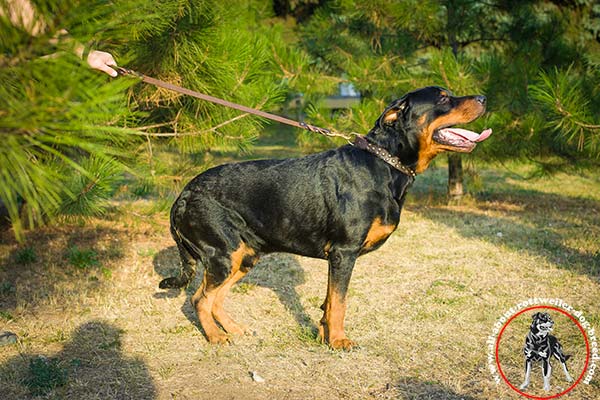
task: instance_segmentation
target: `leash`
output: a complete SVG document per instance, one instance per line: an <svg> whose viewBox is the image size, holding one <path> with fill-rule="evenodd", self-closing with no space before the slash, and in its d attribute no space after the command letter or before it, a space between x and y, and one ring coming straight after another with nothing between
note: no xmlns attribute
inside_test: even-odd
<svg viewBox="0 0 600 400"><path fill-rule="evenodd" d="M415 171L401 163L398 157L393 156L386 150L369 142L364 136L357 133L346 134L308 124L304 122L300 122L277 115L224 100L163 81L148 76L133 70L122 67L115 67L117 71L120 75L127 75L139 78L146 83L173 91L240 111L258 116L295 127L303 129L329 137L340 137L348 141L348 143L373 154L404 174L414 179L416 175Z"/></svg>

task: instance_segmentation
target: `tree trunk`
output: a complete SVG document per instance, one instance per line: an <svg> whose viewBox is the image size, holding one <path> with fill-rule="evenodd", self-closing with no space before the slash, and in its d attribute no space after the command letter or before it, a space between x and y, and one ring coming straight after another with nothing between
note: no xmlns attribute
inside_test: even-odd
<svg viewBox="0 0 600 400"><path fill-rule="evenodd" d="M461 199L464 193L463 182L463 176L462 159L460 154L454 153L450 153L448 156L448 193L450 202L458 201Z"/></svg>
<svg viewBox="0 0 600 400"><path fill-rule="evenodd" d="M448 153L448 193L450 202L455 202L460 200L464 194L462 160L461 155L457 153ZM454 26L457 26L457 11L459 7L451 0L446 4L447 10L448 41L454 56L456 59L458 55L458 43ZM446 82L448 89L452 89L450 83L451 82Z"/></svg>

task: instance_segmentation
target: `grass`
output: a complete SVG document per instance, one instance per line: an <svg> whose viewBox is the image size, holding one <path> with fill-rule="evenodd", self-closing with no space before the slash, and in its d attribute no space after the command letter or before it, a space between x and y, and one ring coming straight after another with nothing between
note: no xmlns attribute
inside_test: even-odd
<svg viewBox="0 0 600 400"><path fill-rule="evenodd" d="M16 251L15 256L15 262L22 265L25 265L33 263L37 261L37 256L34 249L30 247L26 247Z"/></svg>
<svg viewBox="0 0 600 400"><path fill-rule="evenodd" d="M81 249L76 246L72 246L74 247L69 248L67 255L70 264L80 269L86 269L92 267L99 266L98 255L95 250L89 249Z"/></svg>
<svg viewBox="0 0 600 400"><path fill-rule="evenodd" d="M56 388L66 385L68 372L60 363L58 359L50 359L39 356L29 361L29 366L28 375L23 382L24 384L29 390L31 394L36 396L46 394Z"/></svg>
<svg viewBox="0 0 600 400"><path fill-rule="evenodd" d="M316 331L327 281L326 262L283 254L267 256L233 290L224 306L238 322L250 326L249 335L235 338L232 345L222 347L207 345L188 299L201 282L198 276L185 291L160 291L158 282L178 269L177 251L168 230L168 197L136 199L124 197L115 201L115 213L109 218L94 220L84 226L57 226L28 233L27 246L37 256L28 263L16 262L20 247L6 234L0 241L0 329L17 333L20 344L4 346L0 352L0 398L34 399L38 389L44 398L87 399L243 399L520 399L506 384L496 385L488 371L486 341L497 319L513 305L532 296L560 298L577 307L600 330L600 179L594 174L561 175L538 179L521 179L529 167L513 165L510 172L497 166L479 165L479 185L462 204L447 205L444 199L445 171L439 163L417 179L404 208L400 227L382 248L359 259L351 282L346 321L347 334L362 347L349 353L332 351L318 341ZM501 362L512 383L522 379L520 348L528 327L527 314L504 331ZM572 358L569 362L573 377L581 369L584 357L577 331L557 314L555 332ZM599 378L590 385L579 385L567 398L589 400L600 398ZM289 138L277 143L275 139L257 147L256 157L285 154ZM545 397L538 368L532 375L531 394ZM210 164L234 159L233 152L225 149L211 153ZM557 363L551 383L557 391L565 386ZM37 364L33 373L29 363L41 354L54 364ZM264 384L252 381L252 371L265 379Z"/></svg>

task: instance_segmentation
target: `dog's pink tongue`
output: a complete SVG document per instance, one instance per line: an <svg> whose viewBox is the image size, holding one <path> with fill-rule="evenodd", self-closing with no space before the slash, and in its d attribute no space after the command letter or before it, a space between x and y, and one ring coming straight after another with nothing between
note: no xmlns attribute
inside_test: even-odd
<svg viewBox="0 0 600 400"><path fill-rule="evenodd" d="M488 128L479 134L469 130L458 128L448 128L444 130L473 142L479 142L483 141L489 137L492 133L492 129Z"/></svg>

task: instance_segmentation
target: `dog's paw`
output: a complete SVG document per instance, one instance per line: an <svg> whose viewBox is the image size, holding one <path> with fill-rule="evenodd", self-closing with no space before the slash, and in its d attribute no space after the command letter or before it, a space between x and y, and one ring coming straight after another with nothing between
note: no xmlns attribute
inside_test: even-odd
<svg viewBox="0 0 600 400"><path fill-rule="evenodd" d="M345 338L341 338L339 339L335 339L331 341L330 341L329 345L332 349L339 350L349 351L353 349L357 349L359 347L357 343L349 339Z"/></svg>
<svg viewBox="0 0 600 400"><path fill-rule="evenodd" d="M551 390L551 386L549 385L544 385L544 391L549 392Z"/></svg>
<svg viewBox="0 0 600 400"><path fill-rule="evenodd" d="M208 338L209 343L213 344L218 345L232 344L233 341L231 336L223 332L219 332L221 333L215 334L207 335L207 340Z"/></svg>
<svg viewBox="0 0 600 400"><path fill-rule="evenodd" d="M519 390L524 391L529 385L529 383L523 383L519 388Z"/></svg>
<svg viewBox="0 0 600 400"><path fill-rule="evenodd" d="M230 334L241 336L246 335L250 335L252 332L249 326L248 325L235 323L232 323L234 322L225 325L221 324L226 332Z"/></svg>
<svg viewBox="0 0 600 400"><path fill-rule="evenodd" d="M177 277L170 277L162 280L159 284L159 288L162 289L177 289L182 288L186 284L182 284L181 280Z"/></svg>

